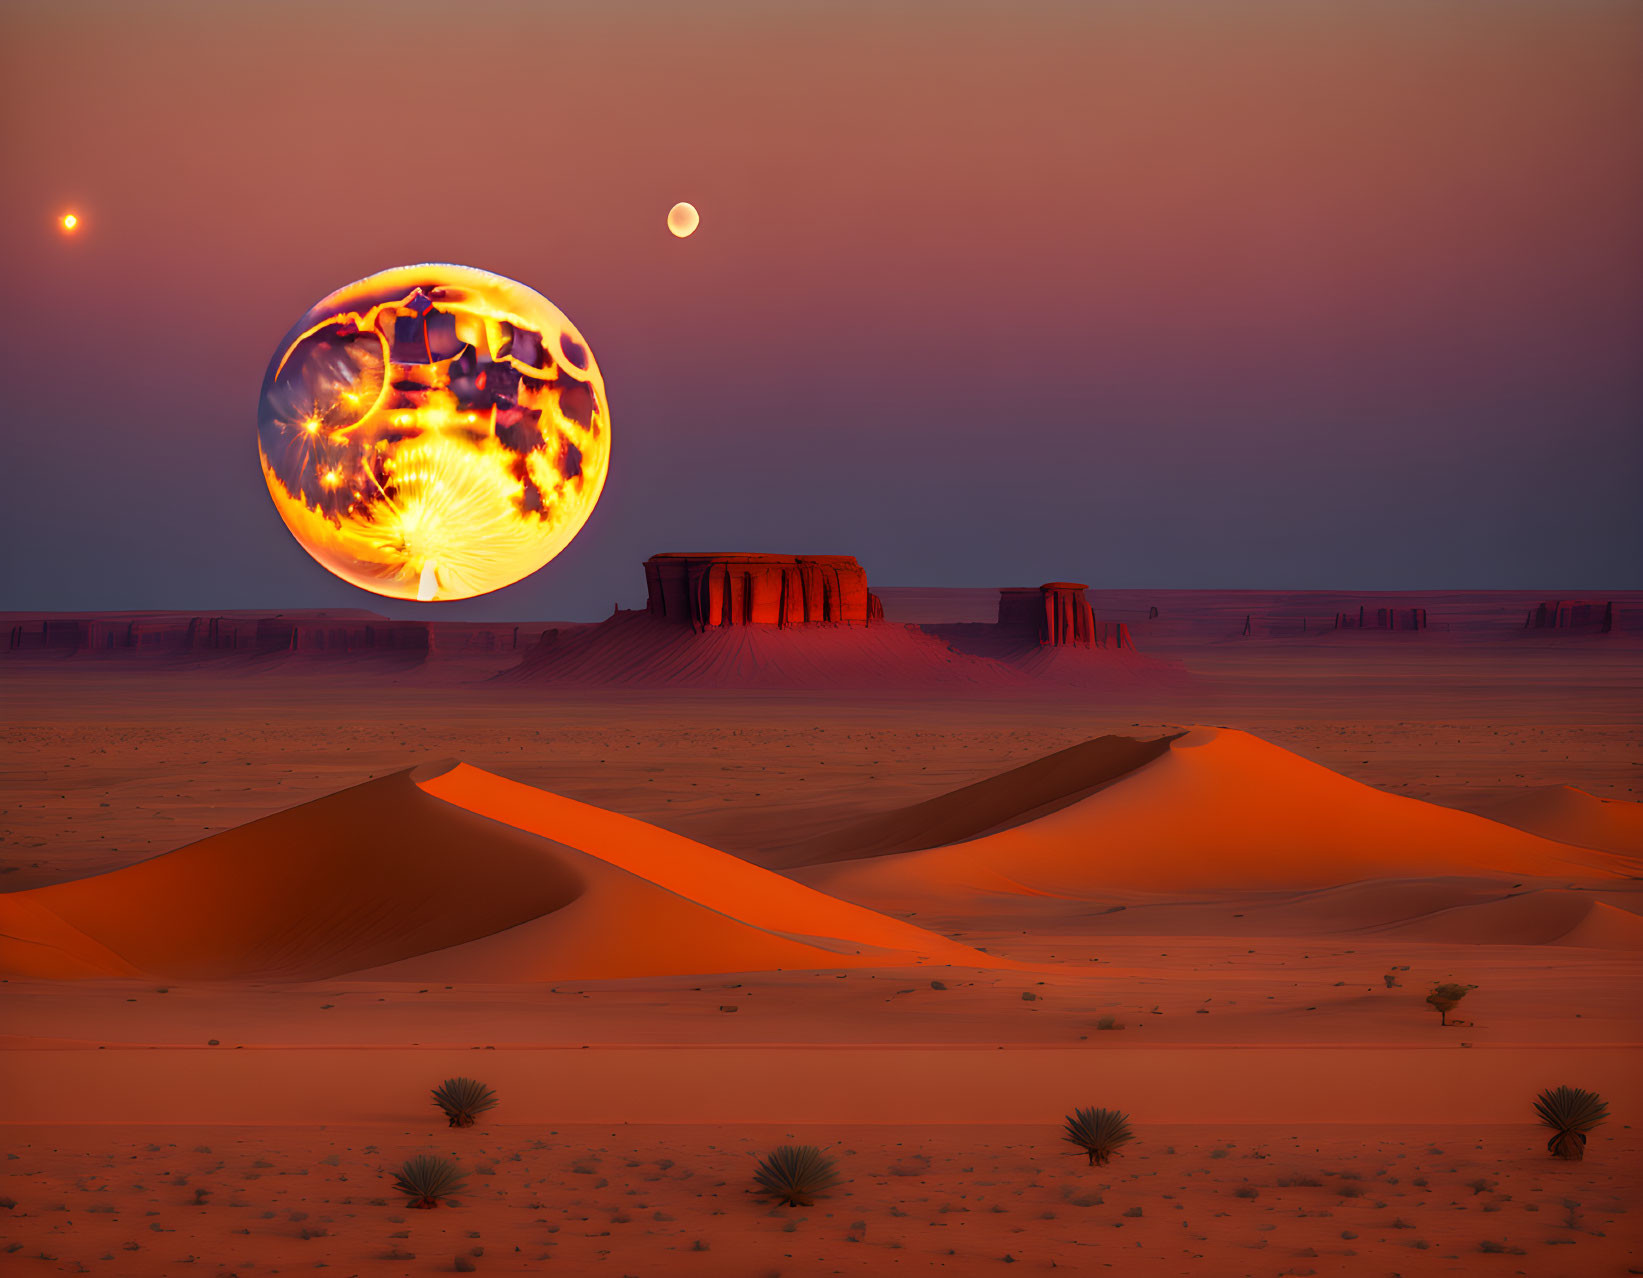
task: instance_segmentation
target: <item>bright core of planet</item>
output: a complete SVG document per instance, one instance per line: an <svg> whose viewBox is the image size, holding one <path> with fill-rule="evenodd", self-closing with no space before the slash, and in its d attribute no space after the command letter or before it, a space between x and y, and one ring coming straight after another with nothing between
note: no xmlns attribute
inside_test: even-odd
<svg viewBox="0 0 1643 1278"><path fill-rule="evenodd" d="M679 238L687 238L695 232L700 222L699 214L694 206L687 202L680 202L673 206L667 216L667 225L672 234Z"/></svg>
<svg viewBox="0 0 1643 1278"><path fill-rule="evenodd" d="M269 492L285 524L310 555L341 579L380 595L422 601L463 599L502 588L540 569L576 537L599 499L609 463L610 425L603 381L587 343L563 313L531 288L494 274L455 264L427 264L389 269L339 289L312 306L278 344L263 381L258 420L259 455Z"/></svg>

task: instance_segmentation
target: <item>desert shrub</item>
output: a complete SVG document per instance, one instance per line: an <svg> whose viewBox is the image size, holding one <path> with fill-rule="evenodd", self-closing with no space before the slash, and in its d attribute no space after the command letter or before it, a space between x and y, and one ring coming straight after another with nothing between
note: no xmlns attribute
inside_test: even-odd
<svg viewBox="0 0 1643 1278"><path fill-rule="evenodd" d="M1542 1123L1554 1131L1547 1143L1549 1152L1556 1157L1573 1160L1583 1159L1588 1133L1607 1119L1607 1103L1597 1094L1584 1089L1561 1086L1541 1092L1533 1107Z"/></svg>
<svg viewBox="0 0 1643 1278"><path fill-rule="evenodd" d="M1249 1185L1240 1185L1233 1192L1235 1196L1244 1199L1256 1199L1259 1195L1259 1191L1255 1186Z"/></svg>
<svg viewBox="0 0 1643 1278"><path fill-rule="evenodd" d="M1347 1180L1339 1185L1337 1192L1341 1197L1355 1198L1364 1196L1365 1190L1363 1186L1354 1180Z"/></svg>
<svg viewBox="0 0 1643 1278"><path fill-rule="evenodd" d="M1400 983L1396 972L1389 972L1382 975L1386 988L1390 989L1399 986Z"/></svg>
<svg viewBox="0 0 1643 1278"><path fill-rule="evenodd" d="M1081 1108L1066 1118L1064 1139L1083 1150L1088 1156L1089 1165L1106 1165L1115 1150L1133 1139L1133 1134L1128 1125L1128 1116L1117 1110Z"/></svg>
<svg viewBox="0 0 1643 1278"><path fill-rule="evenodd" d="M451 1160L436 1155L420 1154L405 1161L395 1181L395 1188L409 1197L408 1206L418 1209L431 1209L439 1206L443 1199L460 1191L465 1182L459 1167Z"/></svg>
<svg viewBox="0 0 1643 1278"><path fill-rule="evenodd" d="M464 1077L456 1077L444 1081L431 1092L434 1103L445 1113L452 1128L473 1126L477 1115L494 1107L498 1103L494 1091L478 1081Z"/></svg>
<svg viewBox="0 0 1643 1278"><path fill-rule="evenodd" d="M1447 1025L1447 1017L1474 986L1450 982L1437 983L1425 1001L1440 1012L1440 1024Z"/></svg>
<svg viewBox="0 0 1643 1278"><path fill-rule="evenodd" d="M1120 1030L1124 1028L1123 1023L1118 1021L1114 1015L1106 1014L1097 1019L1096 1028L1103 1031Z"/></svg>
<svg viewBox="0 0 1643 1278"><path fill-rule="evenodd" d="M835 1185L839 1179L834 1160L813 1146L797 1146L783 1145L762 1159L755 1171L754 1178L761 1192L772 1196L786 1206L811 1206L815 1197Z"/></svg>
<svg viewBox="0 0 1643 1278"><path fill-rule="evenodd" d="M1494 1254L1501 1254L1522 1255L1526 1254L1524 1249L1506 1243L1489 1240L1485 1240L1479 1243L1478 1250L1483 1253Z"/></svg>

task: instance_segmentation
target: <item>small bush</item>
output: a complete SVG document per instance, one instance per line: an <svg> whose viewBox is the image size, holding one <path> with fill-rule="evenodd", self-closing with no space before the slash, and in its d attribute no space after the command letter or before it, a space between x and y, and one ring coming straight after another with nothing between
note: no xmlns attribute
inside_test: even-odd
<svg viewBox="0 0 1643 1278"><path fill-rule="evenodd" d="M1554 1134L1547 1142L1549 1152L1556 1157L1572 1160L1583 1160L1588 1133L1607 1119L1607 1103L1597 1094L1584 1089L1561 1086L1541 1092L1533 1107L1542 1123L1552 1129Z"/></svg>
<svg viewBox="0 0 1643 1278"><path fill-rule="evenodd" d="M839 1179L834 1160L813 1146L794 1146L784 1145L762 1159L755 1171L754 1178L763 1193L770 1195L786 1206L812 1206L814 1198L835 1185Z"/></svg>
<svg viewBox="0 0 1643 1278"><path fill-rule="evenodd" d="M1105 1165L1116 1150L1134 1138L1128 1124L1128 1116L1117 1110L1081 1108L1066 1118L1064 1139L1086 1152L1090 1165Z"/></svg>
<svg viewBox="0 0 1643 1278"><path fill-rule="evenodd" d="M451 1127L468 1127L474 1125L477 1115L494 1107L498 1101L493 1090L478 1081L464 1077L456 1077L444 1081L431 1092L434 1103L445 1113Z"/></svg>
<svg viewBox="0 0 1643 1278"><path fill-rule="evenodd" d="M1096 1023L1096 1028L1103 1031L1120 1030L1124 1029L1124 1024L1118 1021L1114 1015L1107 1014L1099 1017Z"/></svg>
<svg viewBox="0 0 1643 1278"><path fill-rule="evenodd" d="M1524 1249L1506 1243L1489 1240L1485 1240L1479 1243L1478 1250L1483 1253L1494 1254L1501 1254L1522 1255L1526 1254Z"/></svg>
<svg viewBox="0 0 1643 1278"><path fill-rule="evenodd" d="M1474 986L1450 982L1436 984L1425 1001L1440 1012L1440 1024L1447 1025L1447 1016L1458 1004Z"/></svg>
<svg viewBox="0 0 1643 1278"><path fill-rule="evenodd" d="M434 1155L422 1154L408 1159L402 1166L395 1182L395 1188L409 1197L408 1206L418 1209L432 1209L439 1206L443 1199L460 1191L465 1182L459 1167L451 1160Z"/></svg>
<svg viewBox="0 0 1643 1278"><path fill-rule="evenodd" d="M1249 1185L1240 1185L1234 1191L1234 1196L1244 1199L1256 1199L1259 1195L1259 1191L1256 1187Z"/></svg>

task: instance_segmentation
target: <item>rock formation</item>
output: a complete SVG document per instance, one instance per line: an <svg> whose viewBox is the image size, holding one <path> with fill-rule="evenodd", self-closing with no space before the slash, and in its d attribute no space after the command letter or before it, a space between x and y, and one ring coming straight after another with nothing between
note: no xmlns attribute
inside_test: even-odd
<svg viewBox="0 0 1643 1278"><path fill-rule="evenodd" d="M1351 613L1341 612L1335 614L1334 629L1424 630L1428 628L1427 610L1423 607L1397 608L1385 607L1376 609L1372 619L1365 606L1360 605L1355 620Z"/></svg>
<svg viewBox="0 0 1643 1278"><path fill-rule="evenodd" d="M1003 629L1034 632L1041 647L1101 647L1132 648L1127 626L1097 622L1085 595L1088 587L1082 583L1050 582L1035 588L1004 588L999 591L998 626Z"/></svg>
<svg viewBox="0 0 1643 1278"><path fill-rule="evenodd" d="M1613 601L1567 600L1544 601L1527 614L1524 629L1573 630L1609 634L1613 628Z"/></svg>
<svg viewBox="0 0 1643 1278"><path fill-rule="evenodd" d="M865 572L852 556L791 556L767 554L708 554L668 553L653 556L645 562L649 615L689 626L698 631L721 626L764 626L787 627L821 624L868 624L883 620L882 604L868 589Z"/></svg>
<svg viewBox="0 0 1643 1278"><path fill-rule="evenodd" d="M537 642L547 627L506 623L395 621L370 612L299 612L274 614L243 612L208 616L179 613L7 616L7 650L13 652L93 653L130 656L305 653L327 656L353 653L424 657L437 653L485 653L529 648Z"/></svg>

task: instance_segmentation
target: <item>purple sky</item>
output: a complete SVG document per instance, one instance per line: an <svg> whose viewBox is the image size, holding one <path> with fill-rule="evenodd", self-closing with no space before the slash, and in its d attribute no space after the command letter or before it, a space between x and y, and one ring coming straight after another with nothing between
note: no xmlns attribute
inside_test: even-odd
<svg viewBox="0 0 1643 1278"><path fill-rule="evenodd" d="M1643 579L1643 5L1589 2L810 4L147 4L9 3L0 19L0 251L4 257L0 608L361 606L406 615L578 618L641 601L646 554L700 548L857 555L875 584L990 585L1072 578L1103 586L1624 588ZM603 501L570 549L527 582L462 605L391 604L332 579L287 534L263 488L254 447L257 388L274 343L303 310L335 286L387 266L433 258L513 275L553 299L590 340L608 380L615 453ZM682 198L702 210L696 237L673 240L663 217ZM71 239L54 222L71 207L85 220Z"/></svg>

